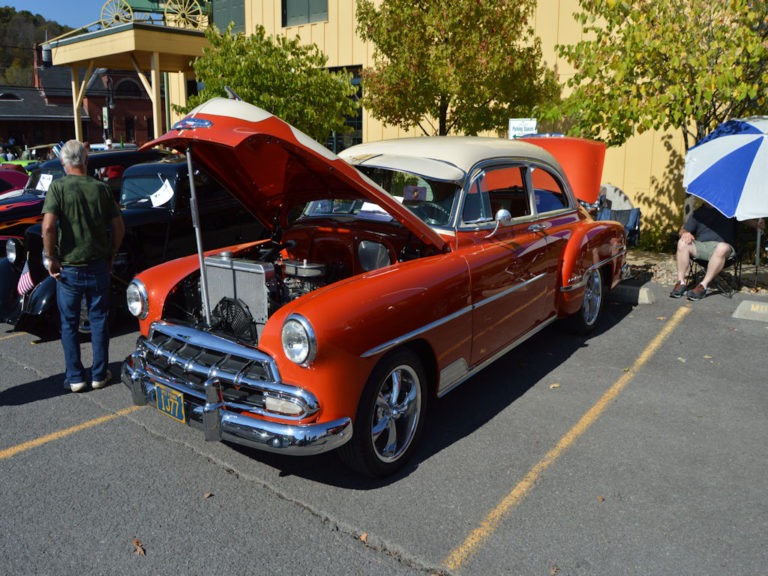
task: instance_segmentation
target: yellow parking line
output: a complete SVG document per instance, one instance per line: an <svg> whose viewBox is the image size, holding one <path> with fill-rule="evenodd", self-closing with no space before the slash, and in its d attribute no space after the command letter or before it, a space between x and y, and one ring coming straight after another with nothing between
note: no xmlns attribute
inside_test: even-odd
<svg viewBox="0 0 768 576"><path fill-rule="evenodd" d="M103 416L63 430L14 446L5 449L0 451L0 460L6 459L28 450L65 437L92 427L100 425L122 416L129 414L141 408L140 406L133 406L114 413Z"/></svg>
<svg viewBox="0 0 768 576"><path fill-rule="evenodd" d="M479 526L467 537L465 541L453 550L444 562L445 566L453 571L458 570L497 529L503 517L519 504L528 493L545 470L551 465L594 423L636 374L658 350L667 338L681 322L685 316L691 311L691 307L681 307L651 342L630 367L582 417L538 463L526 474L522 481L509 492L493 510L489 512Z"/></svg>
<svg viewBox="0 0 768 576"><path fill-rule="evenodd" d="M15 332L6 336L0 337L0 341L5 340L16 337L25 335L29 334L25 332Z"/></svg>

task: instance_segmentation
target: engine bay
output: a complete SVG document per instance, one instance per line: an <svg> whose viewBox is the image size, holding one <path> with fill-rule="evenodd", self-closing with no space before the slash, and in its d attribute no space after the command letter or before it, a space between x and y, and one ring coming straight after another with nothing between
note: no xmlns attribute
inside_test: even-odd
<svg viewBox="0 0 768 576"><path fill-rule="evenodd" d="M206 290L201 290L202 275L194 274L176 287L165 302L163 319L190 322L198 328L256 346L267 321L277 309L322 287L355 275L426 255L425 246L397 223L354 222L325 219L296 225L276 238L264 241L236 254L226 251L204 258ZM206 323L202 299L207 292L211 324Z"/></svg>

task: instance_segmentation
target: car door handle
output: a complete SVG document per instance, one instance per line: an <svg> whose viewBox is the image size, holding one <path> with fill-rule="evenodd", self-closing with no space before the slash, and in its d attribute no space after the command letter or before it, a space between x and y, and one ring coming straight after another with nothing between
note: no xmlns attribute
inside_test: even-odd
<svg viewBox="0 0 768 576"><path fill-rule="evenodd" d="M551 227L551 223L549 222L545 222L543 223L535 223L528 227L528 231L535 233L547 229Z"/></svg>

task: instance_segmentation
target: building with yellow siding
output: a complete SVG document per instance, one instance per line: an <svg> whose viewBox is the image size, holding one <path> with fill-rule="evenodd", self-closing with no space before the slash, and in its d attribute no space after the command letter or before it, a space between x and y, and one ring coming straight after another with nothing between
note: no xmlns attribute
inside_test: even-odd
<svg viewBox="0 0 768 576"><path fill-rule="evenodd" d="M200 53L206 42L197 26L176 27L165 25L159 30L149 30L137 20L132 22L119 21L102 30L50 43L54 65L72 65L74 74L76 68L123 66L143 73L144 83L159 112L161 77L171 104L184 104L194 76L189 62ZM220 30L233 21L235 31L248 33L261 24L271 36L282 34L315 44L327 55L329 68L344 68L356 74L373 63L374 46L361 40L356 33L355 0L213 0L209 3L193 0L201 5ZM602 180L623 190L635 205L642 207L644 228L671 228L679 224L684 194L682 189L683 143L680 133L662 133L651 131L631 138L624 146L608 149ZM536 33L542 40L543 55L547 65L556 69L563 84L573 72L567 62L557 57L555 45L575 43L581 39L581 28L572 16L578 8L578 0L538 0L534 25ZM416 135L381 123L364 110L354 124L354 139L339 144L343 146L358 141L373 141L388 138ZM108 0L107 4L137 4L147 0ZM73 79L73 103L77 103L77 81ZM171 123L178 117L166 106ZM158 125L154 133L161 133L165 127Z"/></svg>

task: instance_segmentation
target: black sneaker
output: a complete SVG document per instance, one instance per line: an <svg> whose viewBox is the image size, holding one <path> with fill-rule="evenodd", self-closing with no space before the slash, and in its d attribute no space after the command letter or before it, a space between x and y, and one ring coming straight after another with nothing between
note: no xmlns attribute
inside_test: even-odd
<svg viewBox="0 0 768 576"><path fill-rule="evenodd" d="M685 295L686 291L686 284L677 280L670 294L670 297L675 298L679 298Z"/></svg>
<svg viewBox="0 0 768 576"><path fill-rule="evenodd" d="M695 288L687 292L687 299L693 301L697 301L702 299L709 295L710 291L709 289L704 287L702 284L698 284Z"/></svg>

